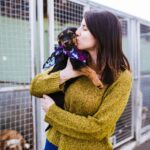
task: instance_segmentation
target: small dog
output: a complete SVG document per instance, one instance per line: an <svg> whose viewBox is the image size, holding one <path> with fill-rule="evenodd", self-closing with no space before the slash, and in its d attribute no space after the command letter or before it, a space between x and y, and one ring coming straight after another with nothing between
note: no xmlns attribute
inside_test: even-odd
<svg viewBox="0 0 150 150"><path fill-rule="evenodd" d="M23 150L23 149L27 150L31 147L30 146L23 137L20 133L15 130L3 130L1 131L0 132L0 150Z"/></svg>
<svg viewBox="0 0 150 150"><path fill-rule="evenodd" d="M50 57L49 57L45 63L44 62L43 68L48 68L52 66L54 66L52 70L47 74L49 74L56 71L64 69L66 67L68 58L69 58L74 70L78 70L80 71L92 81L94 85L100 88L103 88L103 84L102 83L99 79L98 76L95 71L88 66L88 59L89 55L88 52L82 50L78 50L76 46L76 36L75 31L76 33L77 28L73 27L71 27L64 29L58 36L57 40L58 40L59 47L57 47ZM64 93L62 92L58 92L48 95L53 98L56 104L57 105L62 108L63 108L64 102ZM66 90L68 86L78 78L74 78L76 79L71 79L68 81L67 81L65 85L65 88Z"/></svg>

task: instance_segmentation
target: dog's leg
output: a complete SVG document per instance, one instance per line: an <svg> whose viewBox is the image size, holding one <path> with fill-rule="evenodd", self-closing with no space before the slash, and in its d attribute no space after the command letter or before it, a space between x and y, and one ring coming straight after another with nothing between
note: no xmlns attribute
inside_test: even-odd
<svg viewBox="0 0 150 150"><path fill-rule="evenodd" d="M98 76L94 70L87 66L80 69L80 70L83 74L84 75L91 79L94 85L98 87L99 88L103 88L103 84L99 78L98 77Z"/></svg>

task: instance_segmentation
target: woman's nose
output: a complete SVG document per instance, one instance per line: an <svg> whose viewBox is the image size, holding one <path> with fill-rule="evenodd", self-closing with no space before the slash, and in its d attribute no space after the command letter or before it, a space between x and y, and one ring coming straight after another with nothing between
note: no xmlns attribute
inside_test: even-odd
<svg viewBox="0 0 150 150"><path fill-rule="evenodd" d="M76 35L79 36L80 35L79 28L76 30Z"/></svg>

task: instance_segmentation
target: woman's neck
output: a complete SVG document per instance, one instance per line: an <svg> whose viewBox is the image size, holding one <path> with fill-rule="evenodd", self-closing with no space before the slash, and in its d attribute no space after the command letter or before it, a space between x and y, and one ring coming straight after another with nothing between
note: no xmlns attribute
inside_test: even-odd
<svg viewBox="0 0 150 150"><path fill-rule="evenodd" d="M97 51L95 50L91 50L93 51L89 51L90 57L91 57L90 60L89 66L95 71L98 73L97 62Z"/></svg>

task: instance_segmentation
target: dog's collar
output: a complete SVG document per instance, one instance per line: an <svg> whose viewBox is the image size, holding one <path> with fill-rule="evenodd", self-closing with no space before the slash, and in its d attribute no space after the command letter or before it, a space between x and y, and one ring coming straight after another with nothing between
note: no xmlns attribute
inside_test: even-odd
<svg viewBox="0 0 150 150"><path fill-rule="evenodd" d="M55 65L56 61L55 63L55 57L61 55L62 53L68 57L74 59L78 60L86 64L87 62L87 57L88 57L87 53L84 52L77 49L77 47L73 47L70 51L66 50L63 46L60 46L56 48L54 53L49 57L45 63L44 62L43 68L48 68Z"/></svg>
<svg viewBox="0 0 150 150"><path fill-rule="evenodd" d="M77 59L85 63L86 63L87 59L87 54L84 52L77 49L77 47L73 47L70 51L66 50L63 46L61 46L57 48L56 51L55 55L57 56L61 54L62 52L65 56L66 55L70 58Z"/></svg>

